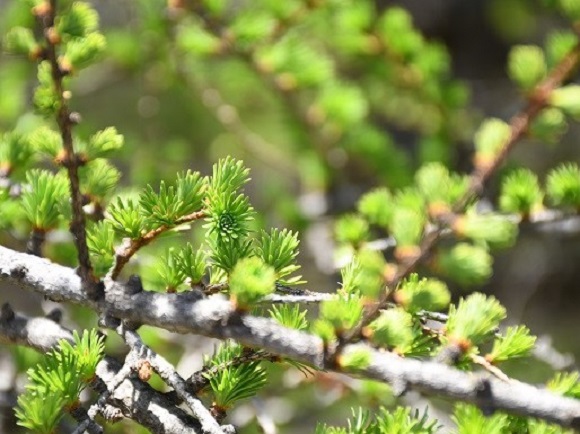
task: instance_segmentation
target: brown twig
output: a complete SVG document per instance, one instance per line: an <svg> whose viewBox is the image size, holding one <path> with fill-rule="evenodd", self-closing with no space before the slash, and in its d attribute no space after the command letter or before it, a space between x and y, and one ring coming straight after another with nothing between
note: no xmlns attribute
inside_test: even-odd
<svg viewBox="0 0 580 434"><path fill-rule="evenodd" d="M115 262L108 276L113 280L116 280L123 268L135 253L141 248L149 244L160 235L165 232L172 229L176 226L198 220L206 216L205 210L201 210L178 218L173 225L163 225L148 232L139 238L129 240L127 244L122 244L117 250L115 257Z"/></svg>
<svg viewBox="0 0 580 434"><path fill-rule="evenodd" d="M470 355L471 361L481 366L486 370L499 379L505 382L509 382L512 381L507 375L496 366L495 366L483 357L479 355Z"/></svg>
<svg viewBox="0 0 580 434"><path fill-rule="evenodd" d="M492 161L483 168L477 168L471 173L469 186L467 191L453 206L453 213L460 213L472 199L480 194L486 183L505 160L512 149L526 134L531 123L541 110L548 105L548 100L552 91L563 82L580 62L580 45L577 45L552 71L548 77L538 85L530 95L526 106L523 110L512 117L510 121L511 133L510 138ZM395 289L417 266L427 258L432 249L437 243L442 234L444 228L439 228L426 235L421 244L418 254L402 264L393 278L388 282L387 288ZM379 311L388 300L391 291L385 291L384 295L365 313L361 321L353 328L344 335L344 342L356 340L360 335L362 329L378 316Z"/></svg>
<svg viewBox="0 0 580 434"><path fill-rule="evenodd" d="M58 100L58 108L56 119L60 132L63 144L63 150L60 159L61 164L66 168L70 184L72 215L70 228L77 251L79 266L78 272L90 297L97 297L97 287L90 260L86 237L86 229L83 209L83 199L80 189L80 183L78 169L85 162L75 153L73 143L72 128L75 123L76 115L70 111L67 101L68 97L63 84L63 79L67 72L62 69L59 63L56 46L61 42L54 29L57 6L57 0L50 0L48 7L39 8L36 12L42 27L46 48L44 52L44 58L50 63L52 79L56 96Z"/></svg>

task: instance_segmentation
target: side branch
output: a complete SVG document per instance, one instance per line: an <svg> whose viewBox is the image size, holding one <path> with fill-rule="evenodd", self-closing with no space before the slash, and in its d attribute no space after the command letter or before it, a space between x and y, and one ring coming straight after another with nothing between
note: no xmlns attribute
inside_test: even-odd
<svg viewBox="0 0 580 434"><path fill-rule="evenodd" d="M77 251L79 266L79 273L91 297L97 297L97 287L90 260L86 237L86 228L83 207L83 197L80 190L80 182L78 169L83 163L79 157L74 151L72 132L72 126L76 123L78 116L73 114L69 109L63 82L63 78L66 74L59 62L57 53L58 35L55 35L55 20L57 8L57 0L50 0L50 7L39 16L46 44L45 57L50 64L52 80L54 84L55 95L58 99L58 108L56 119L61 135L63 146L63 151L60 157L61 164L66 168L70 184L72 215L70 228Z"/></svg>
<svg viewBox="0 0 580 434"><path fill-rule="evenodd" d="M245 345L257 348L318 367L339 372L344 370L328 359L321 339L317 336L284 327L270 319L241 314L233 309L231 303L219 296L203 298L193 293L167 294L148 292L133 293L121 283L110 282L103 300L96 301L88 298L81 288L81 281L72 269L51 263L47 260L0 247L0 280L40 293L55 301L66 301L90 307L94 311L137 323L149 325L180 333L191 333L223 339L232 338ZM411 388L455 400L470 402L492 410L503 410L524 416L536 417L568 427L580 428L580 401L558 395L546 390L513 381L507 383L491 377L486 373L468 373L439 363L402 358L391 353L377 351L364 344L347 344L342 349L345 355L363 349L369 353L371 361L367 367L356 373L361 376L387 382L395 386L399 390Z"/></svg>
<svg viewBox="0 0 580 434"><path fill-rule="evenodd" d="M510 121L511 133L508 141L489 164L482 168L476 167L470 175L469 187L463 196L453 205L453 213L461 213L472 199L480 194L485 184L492 176L505 160L510 152L519 141L525 137L532 122L542 109L547 106L550 95L558 86L567 79L580 62L580 43L555 67L547 78L538 85L530 95L526 106L523 110L512 117ZM345 341L351 341L358 338L363 328L376 318L380 310L388 300L392 292L415 268L419 264L425 260L442 235L445 228L441 227L436 230L427 234L421 243L419 253L414 257L400 266L396 274L387 284L387 288L378 302L367 311L361 321L344 336Z"/></svg>
<svg viewBox="0 0 580 434"><path fill-rule="evenodd" d="M204 218L206 216L205 211L201 210L181 217L177 219L174 225L163 225L148 232L139 238L129 240L118 248L115 257L115 262L109 274L109 275L112 280L116 280L123 268L139 249L147 245L163 233L179 225L187 223Z"/></svg>

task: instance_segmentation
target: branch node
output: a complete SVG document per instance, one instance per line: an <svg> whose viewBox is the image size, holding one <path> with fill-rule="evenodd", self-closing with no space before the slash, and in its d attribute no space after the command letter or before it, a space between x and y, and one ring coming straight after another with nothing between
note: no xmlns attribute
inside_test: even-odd
<svg viewBox="0 0 580 434"><path fill-rule="evenodd" d="M123 287L127 295L133 295L139 293L143 291L143 287L141 278L137 275L131 275L128 280L126 284Z"/></svg>
<svg viewBox="0 0 580 434"><path fill-rule="evenodd" d="M137 368L137 373L140 380L144 382L148 382L150 379L152 375L153 371L153 369L150 362L146 360L143 360L139 361L136 368Z"/></svg>
<svg viewBox="0 0 580 434"><path fill-rule="evenodd" d="M402 378L397 378L397 379L389 383L394 397L402 397L409 389L409 385L407 381L406 381Z"/></svg>
<svg viewBox="0 0 580 434"><path fill-rule="evenodd" d="M63 314L62 309L58 308L54 308L49 312L45 315L46 318L51 320L58 324L60 324L62 319Z"/></svg>
<svg viewBox="0 0 580 434"><path fill-rule="evenodd" d="M28 270L26 266L22 265L18 265L16 266L10 270L10 277L15 279L20 280L25 278L28 272Z"/></svg>
<svg viewBox="0 0 580 434"><path fill-rule="evenodd" d="M4 322L8 322L15 318L15 313L9 303L4 303L1 308L0 313L0 321Z"/></svg>
<svg viewBox="0 0 580 434"><path fill-rule="evenodd" d="M489 378L483 377L478 377L476 381L474 388L476 402L478 402L480 408L484 415L488 416L492 415L495 411L495 407L490 403L493 403L493 399L492 386Z"/></svg>
<svg viewBox="0 0 580 434"><path fill-rule="evenodd" d="M108 313L104 313L99 317L98 322L98 326L104 328L108 328L115 329L122 324L120 319L110 315Z"/></svg>
<svg viewBox="0 0 580 434"><path fill-rule="evenodd" d="M122 411L118 408L108 404L107 404L102 408L99 411L103 417L107 420L114 423L119 421L123 419L124 417Z"/></svg>
<svg viewBox="0 0 580 434"><path fill-rule="evenodd" d="M439 353L435 357L435 361L447 365L455 365L459 360L463 352L461 348L458 344L454 343L446 346L441 349Z"/></svg>
<svg viewBox="0 0 580 434"><path fill-rule="evenodd" d="M76 125L82 122L82 116L77 112L71 112L69 115L69 121L72 123L70 124Z"/></svg>

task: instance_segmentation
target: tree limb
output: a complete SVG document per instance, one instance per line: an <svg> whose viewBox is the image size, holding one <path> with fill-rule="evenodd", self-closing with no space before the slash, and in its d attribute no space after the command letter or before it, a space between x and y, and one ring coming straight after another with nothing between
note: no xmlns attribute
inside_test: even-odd
<svg viewBox="0 0 580 434"><path fill-rule="evenodd" d="M124 369L124 365L112 357L105 357L97 366L97 381L94 388L101 390L104 400L99 399L99 407L103 408L113 404L124 416L134 420L152 432L166 434L200 434L205 433L199 421L188 414L177 406L163 394L157 391L138 379L130 376L130 369ZM0 342L21 345L32 348L44 353L56 346L63 339L67 340L72 342L72 332L48 317L36 317L30 318L15 312L5 304L0 315ZM107 393L110 388L111 392Z"/></svg>
<svg viewBox="0 0 580 434"><path fill-rule="evenodd" d="M219 296L204 299L194 293L166 294L142 291L135 293L133 289L117 282L109 282L103 299L95 301L88 298L81 288L81 281L72 269L51 263L47 260L0 247L0 281L5 281L42 294L55 301L71 302L89 307L99 313L142 324L146 324L181 333L193 333L222 339L233 338L245 345L255 347L324 369L339 371L344 371L327 358L322 340L317 336L284 327L270 319L241 314L233 310L231 303ZM502 410L524 416L536 417L568 427L580 428L580 401L560 396L546 390L513 381L508 384L484 374L467 373L435 362L402 358L391 353L378 351L364 344L348 344L341 350L346 354L363 349L369 352L371 361L368 367L357 372L361 376L390 383L397 391L411 388L453 399L471 402L492 410Z"/></svg>

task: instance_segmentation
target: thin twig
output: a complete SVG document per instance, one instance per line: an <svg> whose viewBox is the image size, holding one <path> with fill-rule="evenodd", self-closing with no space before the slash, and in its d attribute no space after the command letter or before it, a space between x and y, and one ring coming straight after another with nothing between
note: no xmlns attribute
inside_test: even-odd
<svg viewBox="0 0 580 434"><path fill-rule="evenodd" d="M97 297L97 287L90 260L86 237L86 230L85 221L78 169L84 163L74 151L72 128L75 122L75 117L68 107L66 92L63 83L63 79L66 73L60 66L57 53L58 35L55 35L55 21L57 9L57 0L50 0L50 7L43 13L39 17L42 24L46 48L44 53L46 60L50 63L52 80L54 85L55 94L58 99L58 108L56 119L60 132L63 144L63 152L59 159L62 165L66 168L70 184L72 215L70 230L73 235L74 241L77 251L79 266L78 272L82 279L88 294L93 298Z"/></svg>
<svg viewBox="0 0 580 434"><path fill-rule="evenodd" d="M474 354L470 356L471 360L475 363L481 366L493 375L502 381L507 382L512 381L507 375L496 366L492 364L482 356Z"/></svg>
<svg viewBox="0 0 580 434"><path fill-rule="evenodd" d="M547 104L551 92L567 78L580 61L580 45L577 45L552 71L548 77L536 87L529 98L528 104L522 111L511 118L510 122L511 134L508 141L489 164L482 168L476 168L470 176L470 183L466 192L453 207L453 213L460 213L473 198L480 194L485 184L491 177L504 161L509 153L518 142L525 136L532 121ZM443 227L427 234L421 243L419 253L408 261L401 264L393 278L387 283L387 288L396 288L402 280L408 276L416 267L426 259L442 235ZM344 335L344 342L349 342L358 339L363 328L376 318L380 310L388 300L391 291L385 291L377 303L367 310L359 323Z"/></svg>
<svg viewBox="0 0 580 434"><path fill-rule="evenodd" d="M116 280L123 268L135 253L141 248L149 244L160 235L174 228L179 225L187 223L204 218L206 215L205 211L201 210L178 218L173 225L163 225L148 232L139 238L128 240L128 243L120 246L116 252L114 265L109 273L109 275L112 280Z"/></svg>

